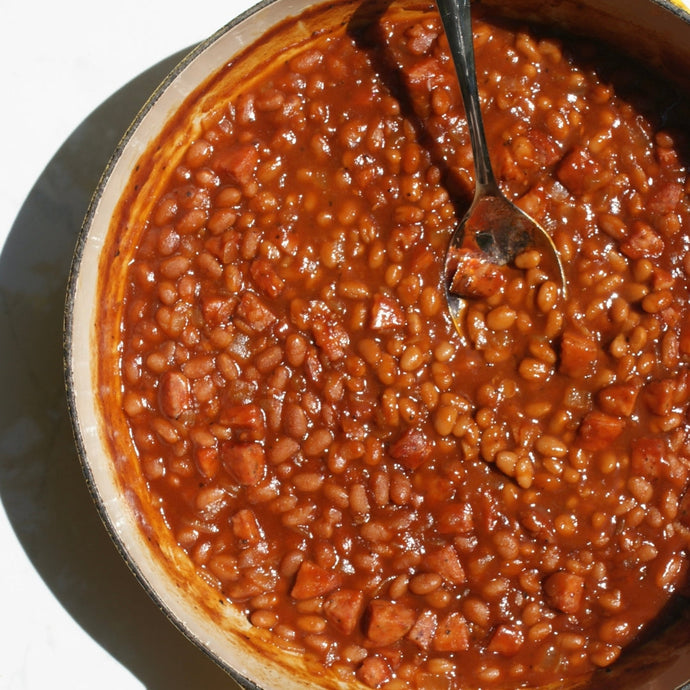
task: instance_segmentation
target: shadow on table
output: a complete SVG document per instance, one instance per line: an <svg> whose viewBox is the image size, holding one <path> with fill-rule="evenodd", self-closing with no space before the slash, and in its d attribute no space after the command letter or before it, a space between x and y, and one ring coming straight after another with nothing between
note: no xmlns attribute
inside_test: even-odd
<svg viewBox="0 0 690 690"><path fill-rule="evenodd" d="M89 495L78 460L70 428L62 378L62 320L68 272L79 229L98 179L119 139L148 95L182 57L182 52L155 66L125 86L95 111L68 138L37 181L15 221L0 259L0 492L0 496L16 535L39 574L65 609L83 629L148 688L156 690L232 688L237 686L172 626L136 582L107 535Z"/></svg>

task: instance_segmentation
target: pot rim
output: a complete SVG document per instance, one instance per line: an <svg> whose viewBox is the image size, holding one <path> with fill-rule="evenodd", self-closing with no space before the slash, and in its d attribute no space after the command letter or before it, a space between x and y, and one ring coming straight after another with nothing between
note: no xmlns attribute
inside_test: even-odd
<svg viewBox="0 0 690 690"><path fill-rule="evenodd" d="M80 280L84 270L85 253L104 194L111 184L115 172L147 116L157 107L163 97L189 69L194 62L230 33L241 29L252 22L260 14L276 5L285 4L295 12L280 13L279 22L295 14L299 14L311 6L309 0L262 0L236 16L208 37L192 47L168 73L145 101L123 134L108 161L94 191L78 234L68 276L63 323L63 372L68 411L77 453L89 492L106 531L118 552L135 578L163 614L186 638L226 672L245 690L262 690L263 686L257 685L206 642L195 625L191 625L172 610L168 600L151 581L151 576L132 553L129 546L120 534L107 499L103 495L94 471L94 461L87 447L88 424L84 422L82 407L78 399L76 382L77 375L77 351L80 331L75 330L75 311L80 299ZM226 61L238 55L270 28L270 23L249 40L240 40L236 51ZM203 77L190 87L190 93L203 81ZM222 65L215 65L205 76L209 76ZM163 118L163 122L173 113L174 109ZM184 102L187 93L176 108ZM136 153L135 160L142 154Z"/></svg>

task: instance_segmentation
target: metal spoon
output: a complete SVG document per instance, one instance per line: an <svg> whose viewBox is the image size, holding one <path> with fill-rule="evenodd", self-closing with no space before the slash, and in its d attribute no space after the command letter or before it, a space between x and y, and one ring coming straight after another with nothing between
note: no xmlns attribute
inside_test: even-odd
<svg viewBox="0 0 690 690"><path fill-rule="evenodd" d="M501 267L511 263L515 257L530 248L536 248L541 254L540 269L560 286L561 297L565 297L565 279L563 267L552 239L542 227L506 198L500 189L494 175L487 146L480 108L473 45L470 5L470 0L436 0L455 66L467 117L475 167L475 194L470 208L451 236L444 266L446 293L451 317L462 336L461 320L469 298L487 298L500 288L502 278Z"/></svg>

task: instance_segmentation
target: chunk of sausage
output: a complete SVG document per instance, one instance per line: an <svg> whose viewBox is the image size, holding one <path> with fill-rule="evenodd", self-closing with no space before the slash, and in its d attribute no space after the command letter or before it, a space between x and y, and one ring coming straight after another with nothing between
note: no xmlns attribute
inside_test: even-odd
<svg viewBox="0 0 690 690"><path fill-rule="evenodd" d="M344 357L350 341L346 329L333 312L323 303L316 301L311 304L310 327L316 344L331 361L338 361Z"/></svg>
<svg viewBox="0 0 690 690"><path fill-rule="evenodd" d="M575 378L580 378L588 375L592 373L598 354L598 347L596 341L592 338L577 332L570 330L563 333L561 340L560 351L560 370L564 373Z"/></svg>
<svg viewBox="0 0 690 690"><path fill-rule="evenodd" d="M414 610L402 604L382 599L374 599L369 604L367 611L367 616L365 632L369 641L376 646L384 646L392 644L403 638L409 631L415 622L416 618Z"/></svg>
<svg viewBox="0 0 690 690"><path fill-rule="evenodd" d="M384 330L400 326L404 323L404 313L398 302L394 298L378 293L374 295L373 302L371 309L370 327L374 330Z"/></svg>
<svg viewBox="0 0 690 690"><path fill-rule="evenodd" d="M535 162L541 167L552 165L556 163L560 160L562 153L560 148L551 136L543 129L532 128L527 132L527 137L533 147L533 157Z"/></svg>
<svg viewBox="0 0 690 690"><path fill-rule="evenodd" d="M221 455L224 466L231 475L242 486L253 486L263 479L266 465L264 449L259 443L236 443L228 442L221 445Z"/></svg>
<svg viewBox="0 0 690 690"><path fill-rule="evenodd" d="M358 679L364 684L372 688L379 688L383 684L390 679L392 675L392 671L387 661L379 656L370 656L365 659L357 670L356 674Z"/></svg>
<svg viewBox="0 0 690 690"><path fill-rule="evenodd" d="M407 638L413 642L421 649L427 651L431 645L438 626L438 618L437 614L430 610L426 610L419 616L408 633Z"/></svg>
<svg viewBox="0 0 690 690"><path fill-rule="evenodd" d="M651 382L646 386L643 398L645 403L651 412L657 415L664 416L669 414L673 409L675 402L676 387L674 381L670 379L665 379Z"/></svg>
<svg viewBox="0 0 690 690"><path fill-rule="evenodd" d="M338 630L346 635L350 635L356 627L362 614L364 606L364 596L362 592L357 590L343 588L330 594L324 603L324 614L331 624Z"/></svg>
<svg viewBox="0 0 690 690"><path fill-rule="evenodd" d="M444 534L465 534L472 531L474 523L472 508L470 503L457 503L453 502L442 506L440 510L437 526L439 533Z"/></svg>
<svg viewBox="0 0 690 690"><path fill-rule="evenodd" d="M488 649L493 652L497 652L507 657L514 656L520 649L524 642L524 635L517 627L505 624L501 624L496 627L489 642Z"/></svg>
<svg viewBox="0 0 690 690"><path fill-rule="evenodd" d="M504 287L507 281L505 276L497 266L489 261L481 252L462 249L454 252L452 256L453 263L451 284L449 290L452 294L466 298L486 298L496 293Z"/></svg>
<svg viewBox="0 0 690 690"><path fill-rule="evenodd" d="M445 580L453 584L462 584L466 578L466 574L458 556L457 552L453 546L449 545L440 549L428 553L424 561L426 567L432 572L436 572Z"/></svg>
<svg viewBox="0 0 690 690"><path fill-rule="evenodd" d="M219 420L223 424L231 428L239 440L246 441L255 440L262 440L265 435L265 419L263 410L256 404L242 404L226 406L221 409Z"/></svg>
<svg viewBox="0 0 690 690"><path fill-rule="evenodd" d="M309 599L315 597L324 595L332 591L338 587L340 583L340 578L337 572L324 569L312 561L306 560L301 563L293 586L291 592L291 596L296 599Z"/></svg>
<svg viewBox="0 0 690 690"><path fill-rule="evenodd" d="M625 417L630 417L634 411L639 391L639 387L631 383L622 383L620 384L613 384L602 389L597 396L597 401L603 412L614 416Z"/></svg>
<svg viewBox="0 0 690 690"><path fill-rule="evenodd" d="M663 239L655 232L651 226L641 221L636 221L632 227L632 231L628 238L621 245L621 252L631 259L655 258L661 255L664 249L665 244Z"/></svg>
<svg viewBox="0 0 690 690"><path fill-rule="evenodd" d="M657 215L666 215L674 212L676 208L683 198L684 194L684 186L677 182L663 182L655 186L646 208L651 213Z"/></svg>
<svg viewBox="0 0 690 690"><path fill-rule="evenodd" d="M565 571L557 571L546 578L543 585L543 588L547 602L550 606L566 614L575 614L580 608L584 590L584 580L581 576Z"/></svg>
<svg viewBox="0 0 690 690"><path fill-rule="evenodd" d="M583 420L579 430L579 440L583 448L590 450L602 450L606 448L621 435L625 426L625 420L595 410L587 414Z"/></svg>
<svg viewBox="0 0 690 690"><path fill-rule="evenodd" d="M219 169L228 173L233 179L241 184L246 184L251 180L255 171L258 161L258 151L252 144L240 144L230 149L218 160L216 164Z"/></svg>
<svg viewBox="0 0 690 690"><path fill-rule="evenodd" d="M245 320L250 327L256 331L260 332L265 330L277 320L276 316L266 304L256 295L248 291L243 294L237 309L238 316Z"/></svg>
<svg viewBox="0 0 690 690"><path fill-rule="evenodd" d="M578 147L566 155L558 166L556 173L558 179L568 190L572 194L578 196L592 192L604 186L611 178L612 174L595 160L591 156L588 150L582 147Z"/></svg>
<svg viewBox="0 0 690 690"><path fill-rule="evenodd" d="M458 612L454 612L449 614L444 618L440 622L433 641L433 649L440 652L449 652L464 651L469 648L469 629L466 621L462 615Z"/></svg>
<svg viewBox="0 0 690 690"><path fill-rule="evenodd" d="M232 530L234 535L240 543L242 547L247 547L258 543L262 538L262 532L255 514L251 509L241 509L235 513L231 519Z"/></svg>
<svg viewBox="0 0 690 690"><path fill-rule="evenodd" d="M423 432L419 429L409 428L402 435L390 448L390 453L393 458L400 461L407 468L413 470L417 468L430 459L432 452L432 444Z"/></svg>
<svg viewBox="0 0 690 690"><path fill-rule="evenodd" d="M668 468L668 461L666 457L667 452L665 443L662 439L656 438L641 438L633 441L631 452L631 468L634 475L649 478L657 478L665 474Z"/></svg>
<svg viewBox="0 0 690 690"><path fill-rule="evenodd" d="M272 263L265 259L261 258L257 258L250 264L250 273L255 284L260 288L263 293L272 298L278 297L282 292L284 288L284 282L277 273Z"/></svg>
<svg viewBox="0 0 690 690"><path fill-rule="evenodd" d="M232 315L236 307L237 299L236 297L229 298L224 296L206 295L201 295L200 300L201 308L204 320L209 326L213 326L228 325L231 320Z"/></svg>
<svg viewBox="0 0 690 690"><path fill-rule="evenodd" d="M194 454L197 467L202 475L207 479L213 479L217 474L220 468L221 463L218 448L213 445L208 447L199 447L195 449Z"/></svg>

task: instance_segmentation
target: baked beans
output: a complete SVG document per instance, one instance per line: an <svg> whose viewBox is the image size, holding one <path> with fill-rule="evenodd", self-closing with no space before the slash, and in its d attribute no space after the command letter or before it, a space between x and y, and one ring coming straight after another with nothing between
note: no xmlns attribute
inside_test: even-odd
<svg viewBox="0 0 690 690"><path fill-rule="evenodd" d="M541 270L538 251L520 253L500 289L469 299L459 334L447 314L441 271L446 244L473 191L470 142L440 20L434 12L389 13L360 32L323 36L289 59L280 60L230 102L213 103L178 163L165 170L166 182L148 217L120 221L141 228L128 274L118 356L123 408L145 480L173 535L206 580L282 647L317 657L323 665L373 688L514 687L577 679L613 662L649 628L687 580L690 521L688 410L690 402L687 238L690 234L687 122L671 87L598 46L506 24L485 13L475 19L476 58L489 146L504 191L549 230L566 266L568 299Z"/></svg>

